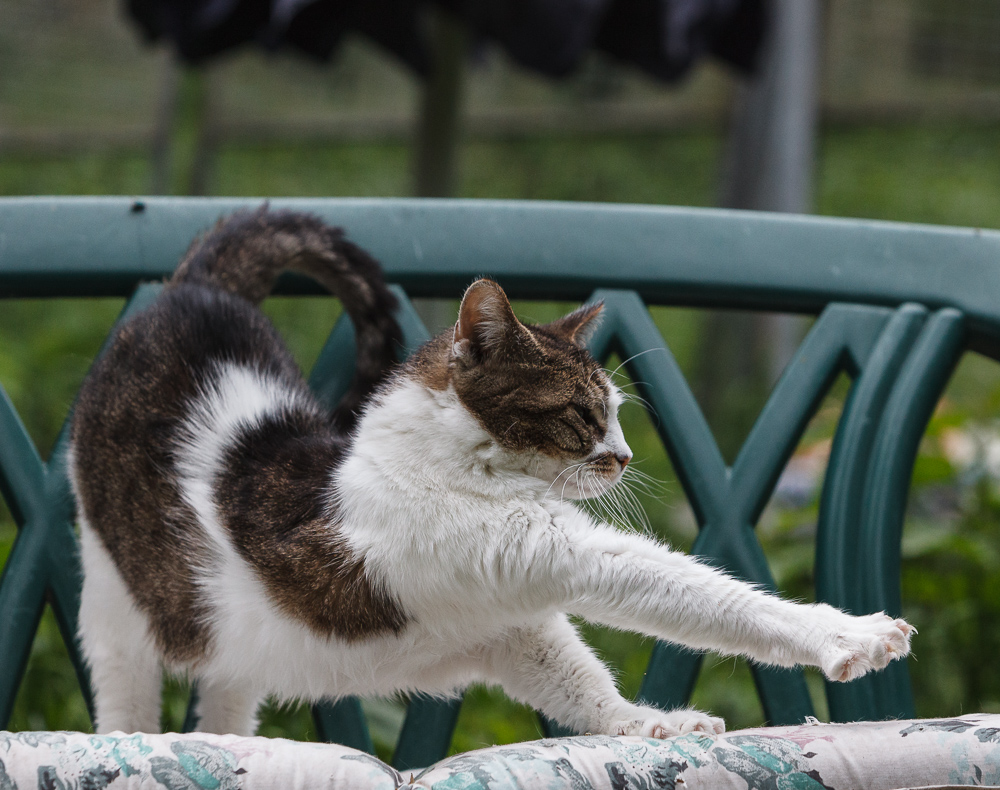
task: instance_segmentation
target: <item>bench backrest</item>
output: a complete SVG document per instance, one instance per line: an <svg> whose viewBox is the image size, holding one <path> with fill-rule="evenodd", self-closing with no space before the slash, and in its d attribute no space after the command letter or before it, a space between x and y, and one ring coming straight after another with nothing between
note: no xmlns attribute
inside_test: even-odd
<svg viewBox="0 0 1000 790"><path fill-rule="evenodd" d="M457 297L474 277L490 274L515 298L606 302L606 317L590 346L599 359L617 351L647 404L700 526L693 550L754 583L774 585L753 528L812 415L837 376L845 372L853 381L836 434L822 493L816 557L817 598L856 612L900 611L900 540L911 471L925 425L961 353L970 348L1000 360L1000 232L710 210L496 201L338 200L274 200L271 205L310 211L348 230L351 237L381 260L401 299L400 318L410 350L428 336L407 297ZM193 237L228 212L260 201L217 199L38 198L0 200L0 297L127 296L126 314L149 303ZM64 474L65 429L48 463L41 460L5 393L0 392L0 487L20 530L0 581L0 726L7 722L45 600L51 601L86 694L89 685L74 641L80 584L71 499ZM732 466L727 466L679 368L647 311L645 305L681 305L808 313L819 316L776 386ZM895 662L885 672L826 689L833 720L913 716L906 663ZM402 769L435 761L446 754L460 703L417 699L410 705L394 761ZM653 654L640 696L665 707L683 704L690 694L700 663L697 655L660 643ZM802 672L753 667L766 718L774 724L799 722L813 711ZM312 372L311 383L326 403L335 403L352 374L353 330L345 317L335 326ZM360 706L349 698L314 710L321 737L371 750ZM289 277L279 284L279 293L320 293L317 285Z"/></svg>

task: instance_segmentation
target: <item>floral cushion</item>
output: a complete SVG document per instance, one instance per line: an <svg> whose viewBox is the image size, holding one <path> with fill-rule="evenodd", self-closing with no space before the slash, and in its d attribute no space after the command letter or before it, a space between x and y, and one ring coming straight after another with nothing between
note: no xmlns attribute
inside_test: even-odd
<svg viewBox="0 0 1000 790"><path fill-rule="evenodd" d="M101 790L105 788L165 788L172 790L315 790L424 788L428 790L651 790L655 788L787 790L871 790L944 786L1000 786L1000 715L977 714L952 719L846 724L812 724L738 731L716 738L693 734L662 741L632 737L592 736L545 740L480 750L448 758L414 776L404 776L376 758L343 746L204 734L115 734L103 736L62 732L0 733L0 790L47 788L54 790Z"/></svg>

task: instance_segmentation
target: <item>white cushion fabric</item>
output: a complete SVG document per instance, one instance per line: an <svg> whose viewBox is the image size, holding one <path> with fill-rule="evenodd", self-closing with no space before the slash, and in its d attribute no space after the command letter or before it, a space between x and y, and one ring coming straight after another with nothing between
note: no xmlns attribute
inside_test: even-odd
<svg viewBox="0 0 1000 790"><path fill-rule="evenodd" d="M494 747L447 758L416 776L403 776L383 762L348 747L273 739L201 734L113 734L104 736L59 732L0 733L0 790L138 788L177 790L394 790L410 787L438 790L647 790L658 788L765 790L888 790L942 786L1000 786L1000 715L974 714L951 719L844 724L814 724L737 731L716 738L692 734L661 741L634 737L583 736Z"/></svg>

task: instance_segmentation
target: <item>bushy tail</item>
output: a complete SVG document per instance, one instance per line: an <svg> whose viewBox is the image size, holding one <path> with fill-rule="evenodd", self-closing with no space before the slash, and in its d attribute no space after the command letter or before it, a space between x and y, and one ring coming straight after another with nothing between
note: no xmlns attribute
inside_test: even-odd
<svg viewBox="0 0 1000 790"><path fill-rule="evenodd" d="M378 262L362 249L345 239L342 230L327 225L314 216L290 211L269 211L266 206L254 211L241 211L219 221L213 229L193 243L173 276L171 283L196 283L224 290L243 297L256 304L269 295L279 274L287 269L309 275L340 299L355 328L357 356L355 377L348 391L338 405L334 417L337 426L346 430L353 426L360 406L384 377L393 362L402 338L401 330L393 315L398 302L386 285Z"/></svg>

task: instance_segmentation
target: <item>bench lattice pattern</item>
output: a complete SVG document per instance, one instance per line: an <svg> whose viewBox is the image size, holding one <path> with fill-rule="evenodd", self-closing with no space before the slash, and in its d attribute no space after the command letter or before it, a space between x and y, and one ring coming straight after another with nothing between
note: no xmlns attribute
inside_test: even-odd
<svg viewBox="0 0 1000 790"><path fill-rule="evenodd" d="M990 295L1000 291L1000 233L704 211L554 204L331 200L274 202L314 212L345 228L382 260L399 296L407 353L428 337L407 295L456 297L477 274L494 275L514 298L604 299L606 317L590 346L599 359L618 353L645 400L701 528L693 550L742 577L768 587L775 586L753 529L790 455L836 377L845 372L853 381L839 424L822 494L816 560L817 598L856 612L900 611L900 542L911 469L925 425L960 355L969 347L1000 358L1000 320ZM150 303L192 236L240 202L200 200L0 200L0 292L7 296L130 295L123 318ZM45 603L51 603L89 703L89 685L74 638L79 597L79 571L64 457L66 429L47 463L42 461L5 393L0 392L0 488L20 529L0 582L0 727L7 722ZM819 316L774 390L731 468L727 467L685 379L646 309L647 303L803 311ZM827 688L831 717L841 721L914 715L906 664L897 662L878 675ZM410 704L393 762L400 769L427 764L445 756L461 703L416 699ZM700 656L663 643L655 648L640 695L653 703L672 707L687 702L700 668ZM772 724L797 723L813 712L802 671L752 667L766 717ZM333 329L309 379L324 403L335 404L353 373L353 329L345 316ZM346 699L313 708L321 738L373 751L358 701ZM282 282L283 293L316 293L311 283L291 278Z"/></svg>

